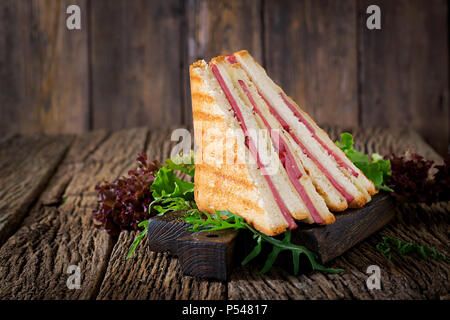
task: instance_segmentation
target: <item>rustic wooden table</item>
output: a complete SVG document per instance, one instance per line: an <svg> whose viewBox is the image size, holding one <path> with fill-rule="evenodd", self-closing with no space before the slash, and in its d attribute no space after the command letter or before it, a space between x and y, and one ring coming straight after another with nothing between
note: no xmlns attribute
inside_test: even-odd
<svg viewBox="0 0 450 320"><path fill-rule="evenodd" d="M112 180L135 166L135 157L138 152L145 150L150 158L166 159L174 143L170 141L170 130L150 132L145 127L114 132L96 131L76 136L13 136L0 139L0 288L0 299L396 299L449 298L449 263L433 260L425 261L408 257L404 260L395 254L390 262L374 248L381 236L377 233L328 264L333 267L346 269L343 274L332 275L315 272L294 276L280 268L274 268L269 274L259 275L257 265L236 268L228 282L209 281L180 275L177 260L164 254L149 252L145 242L130 261L124 260L136 232L122 232L117 239L109 237L107 233L93 228L91 213L98 203L93 185L104 179ZM432 206L418 205L397 206L397 218L382 231L401 239L434 247L449 256L449 203L440 203ZM355 129L354 134L360 150L385 154L411 149L437 161L441 158L414 132L389 133L380 129ZM368 290L366 284L368 265L378 265L381 269L382 290ZM69 290L67 286L69 265L78 265L81 273L81 288ZM337 138L338 128L329 128L332 139Z"/></svg>

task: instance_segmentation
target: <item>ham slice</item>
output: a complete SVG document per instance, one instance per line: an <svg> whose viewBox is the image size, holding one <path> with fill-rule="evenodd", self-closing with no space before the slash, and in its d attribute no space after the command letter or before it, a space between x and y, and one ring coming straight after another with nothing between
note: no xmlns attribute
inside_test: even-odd
<svg viewBox="0 0 450 320"><path fill-rule="evenodd" d="M264 100L268 107L270 111L280 123L285 130L290 134L293 139L299 146L302 150L314 163L318 167L340 194L346 199L347 203L351 203L355 198L345 190L345 189L330 173L311 153L290 129L289 125L286 122L277 111L269 102L260 91L258 91L260 96Z"/></svg>
<svg viewBox="0 0 450 320"><path fill-rule="evenodd" d="M259 167L270 189L281 212L288 225L288 229L291 230L297 228L297 225L291 216L285 204L281 198L270 177L264 165L261 161L258 151L254 142L251 136L249 135L248 130L241 112L231 92L225 82L219 70L215 64L210 63L211 70L218 82L228 101L232 108L234 115L238 121L243 131L246 138L246 145Z"/></svg>

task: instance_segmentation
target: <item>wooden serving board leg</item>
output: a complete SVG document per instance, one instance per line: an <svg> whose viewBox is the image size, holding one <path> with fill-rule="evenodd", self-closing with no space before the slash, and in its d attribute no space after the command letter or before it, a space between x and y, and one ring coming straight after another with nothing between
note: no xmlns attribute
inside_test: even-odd
<svg viewBox="0 0 450 320"><path fill-rule="evenodd" d="M179 260L183 273L187 275L198 276L208 278L212 278L224 281L228 280L233 264L234 250L238 233L236 230L222 230L215 232L200 232L187 235L178 239L178 254Z"/></svg>
<svg viewBox="0 0 450 320"><path fill-rule="evenodd" d="M193 232L186 230L190 226L179 219L184 216L184 212L172 212L160 217L154 217L149 220L149 230L148 235L149 249L158 252L165 252L178 257L183 274L205 278L212 278L224 281L228 278L232 269L235 245L239 231L233 230L224 230L212 232Z"/></svg>

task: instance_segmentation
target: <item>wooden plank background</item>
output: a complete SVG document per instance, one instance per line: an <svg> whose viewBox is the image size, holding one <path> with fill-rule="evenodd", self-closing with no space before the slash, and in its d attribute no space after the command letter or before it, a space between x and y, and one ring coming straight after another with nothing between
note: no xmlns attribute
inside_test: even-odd
<svg viewBox="0 0 450 320"><path fill-rule="evenodd" d="M192 118L187 66L196 60L246 48L262 63L277 82L322 124L337 124L344 127L368 126L401 127L416 129L441 155L448 151L450 131L449 97L448 4L446 0L377 0L382 12L382 30L367 30L366 25L366 8L373 2L368 0L242 0L213 1L203 0L170 0L166 1L126 0L20 0L3 0L0 5L0 136L16 133L78 133L100 128L111 129L145 126L153 129L176 125L191 126ZM69 31L65 26L66 9L69 4L79 4L82 12L82 30Z"/></svg>

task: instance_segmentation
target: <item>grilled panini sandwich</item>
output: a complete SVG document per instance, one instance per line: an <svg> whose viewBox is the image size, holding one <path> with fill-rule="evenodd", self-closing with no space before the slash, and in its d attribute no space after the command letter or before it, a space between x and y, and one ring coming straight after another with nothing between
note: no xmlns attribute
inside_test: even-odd
<svg viewBox="0 0 450 320"><path fill-rule="evenodd" d="M258 230L268 235L275 235L297 227L296 220L307 223L330 224L336 221L331 211L336 212L365 205L377 191L373 183L358 169L305 112L270 79L264 70L246 50L214 58L208 64L202 60L190 65L190 75L195 138L197 146L195 181L195 200L200 210L211 212L218 210L228 210L241 216Z"/></svg>

